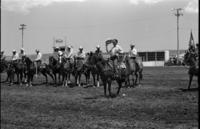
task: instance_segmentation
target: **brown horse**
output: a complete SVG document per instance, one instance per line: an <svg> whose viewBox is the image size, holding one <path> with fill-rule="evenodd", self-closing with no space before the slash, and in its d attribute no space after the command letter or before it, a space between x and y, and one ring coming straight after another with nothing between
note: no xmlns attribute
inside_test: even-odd
<svg viewBox="0 0 200 129"><path fill-rule="evenodd" d="M192 52L187 51L184 56L183 64L186 65L190 66L189 67L189 68L188 72L189 76L188 91L190 89L191 83L193 79L193 76L197 76L198 84L199 87L199 75L198 77L199 70L199 66L198 68L199 62L197 58L196 59L197 55L194 53L190 53Z"/></svg>
<svg viewBox="0 0 200 129"><path fill-rule="evenodd" d="M23 57L22 59L25 63L27 67L27 78L28 76L27 81L27 86L32 86L33 78L36 73L37 75L36 68L36 67L33 61L30 61L32 60L28 57ZM40 67L38 67L38 73L41 73L44 77L45 75L46 80L46 84L48 84L48 78L47 74L48 75L54 80L53 75L51 71L49 66L48 65L44 63L43 65L42 63Z"/></svg>
<svg viewBox="0 0 200 129"><path fill-rule="evenodd" d="M97 69L95 60L92 59L93 55L98 53L89 52L88 55L88 57L84 65L86 73L90 74L90 72L93 78L93 87L96 87L94 86L99 87L100 86L99 79L100 81L100 77L98 69ZM97 54L96 56L98 56Z"/></svg>
<svg viewBox="0 0 200 129"><path fill-rule="evenodd" d="M75 78L75 84L79 86L80 88L81 84L81 77L84 72L84 67L85 69L84 63L85 65L85 59L80 58L78 57L74 57L73 73L73 74ZM87 78L86 79L87 81Z"/></svg>
<svg viewBox="0 0 200 129"><path fill-rule="evenodd" d="M107 87L108 85L109 97L113 97L113 95L111 91L111 85L114 80L118 83L118 87L116 95L119 95L121 87L122 87L122 83L126 81L127 81L127 70L125 69L118 69L118 70L117 74L111 65L112 64L112 60L108 59L109 60L104 59L103 56L94 54L92 57L92 60L97 63L95 63L95 64L100 75L101 79L103 83L104 89L104 95L107 96L106 91L107 93Z"/></svg>
<svg viewBox="0 0 200 129"><path fill-rule="evenodd" d="M133 84L132 86L134 86L138 84L140 85L140 83L143 77L142 70L143 72L143 65L141 60L139 60L141 59L137 57L137 59L136 58L131 58L133 57L126 56L125 59L126 67L128 74L128 82L130 86L130 77L132 77L132 83L133 81L132 85ZM137 60L137 64L136 61L136 59ZM134 78L135 75L135 80Z"/></svg>
<svg viewBox="0 0 200 129"><path fill-rule="evenodd" d="M70 82L70 75L72 74L73 68L73 63L71 59L70 58L66 58L62 57L63 58L59 58L59 62L61 63L61 67L60 70L61 68L61 73L63 77L62 82L63 86L66 86L67 88L68 84L69 80Z"/></svg>

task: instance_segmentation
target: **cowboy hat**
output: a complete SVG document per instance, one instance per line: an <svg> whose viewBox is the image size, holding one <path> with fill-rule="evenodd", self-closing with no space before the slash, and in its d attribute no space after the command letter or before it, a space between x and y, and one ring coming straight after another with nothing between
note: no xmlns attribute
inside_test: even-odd
<svg viewBox="0 0 200 129"><path fill-rule="evenodd" d="M136 45L132 43L131 45L130 43L130 46L134 46Z"/></svg>
<svg viewBox="0 0 200 129"><path fill-rule="evenodd" d="M24 51L24 48L19 49L22 51Z"/></svg>
<svg viewBox="0 0 200 129"><path fill-rule="evenodd" d="M84 48L81 46L80 45L79 50L82 50Z"/></svg>

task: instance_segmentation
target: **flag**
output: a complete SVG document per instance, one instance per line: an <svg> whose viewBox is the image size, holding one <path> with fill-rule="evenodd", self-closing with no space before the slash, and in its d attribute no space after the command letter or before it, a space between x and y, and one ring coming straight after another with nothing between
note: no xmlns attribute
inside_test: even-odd
<svg viewBox="0 0 200 129"><path fill-rule="evenodd" d="M191 30L190 36L189 45L190 46L195 46L193 35Z"/></svg>

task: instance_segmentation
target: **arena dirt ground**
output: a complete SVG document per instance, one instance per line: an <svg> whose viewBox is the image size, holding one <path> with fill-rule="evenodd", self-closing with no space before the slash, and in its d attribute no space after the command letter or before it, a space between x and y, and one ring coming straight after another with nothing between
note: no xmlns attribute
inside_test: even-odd
<svg viewBox="0 0 200 129"><path fill-rule="evenodd" d="M19 86L20 85L7 86L9 85L1 82L1 128L4 129L198 129L198 89L197 80L195 77L189 92L187 89L188 80L187 69L183 67L151 67L149 68L144 68L143 75L144 73L144 79L141 86L138 86L134 88L122 88L120 96L113 98L107 98L103 96L103 87L96 88L92 87L85 88L81 87L66 88L60 86L56 87L42 84L44 82L44 78L42 77L35 79L33 87ZM116 90L117 85L113 83L113 90ZM1 75L2 79L5 79L5 75Z"/></svg>

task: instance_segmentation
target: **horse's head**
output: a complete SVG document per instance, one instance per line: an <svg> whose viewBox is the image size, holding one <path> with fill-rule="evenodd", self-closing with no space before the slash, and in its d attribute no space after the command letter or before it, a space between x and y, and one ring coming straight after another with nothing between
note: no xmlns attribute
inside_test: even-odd
<svg viewBox="0 0 200 129"><path fill-rule="evenodd" d="M26 56L22 56L21 62L25 64L30 65L32 63L33 63L30 58Z"/></svg>
<svg viewBox="0 0 200 129"><path fill-rule="evenodd" d="M183 63L184 63L184 64L192 66L196 64L196 55L195 54L188 51L185 52Z"/></svg>
<svg viewBox="0 0 200 129"><path fill-rule="evenodd" d="M57 61L53 56L50 56L49 59L49 64L52 65L56 65Z"/></svg>

